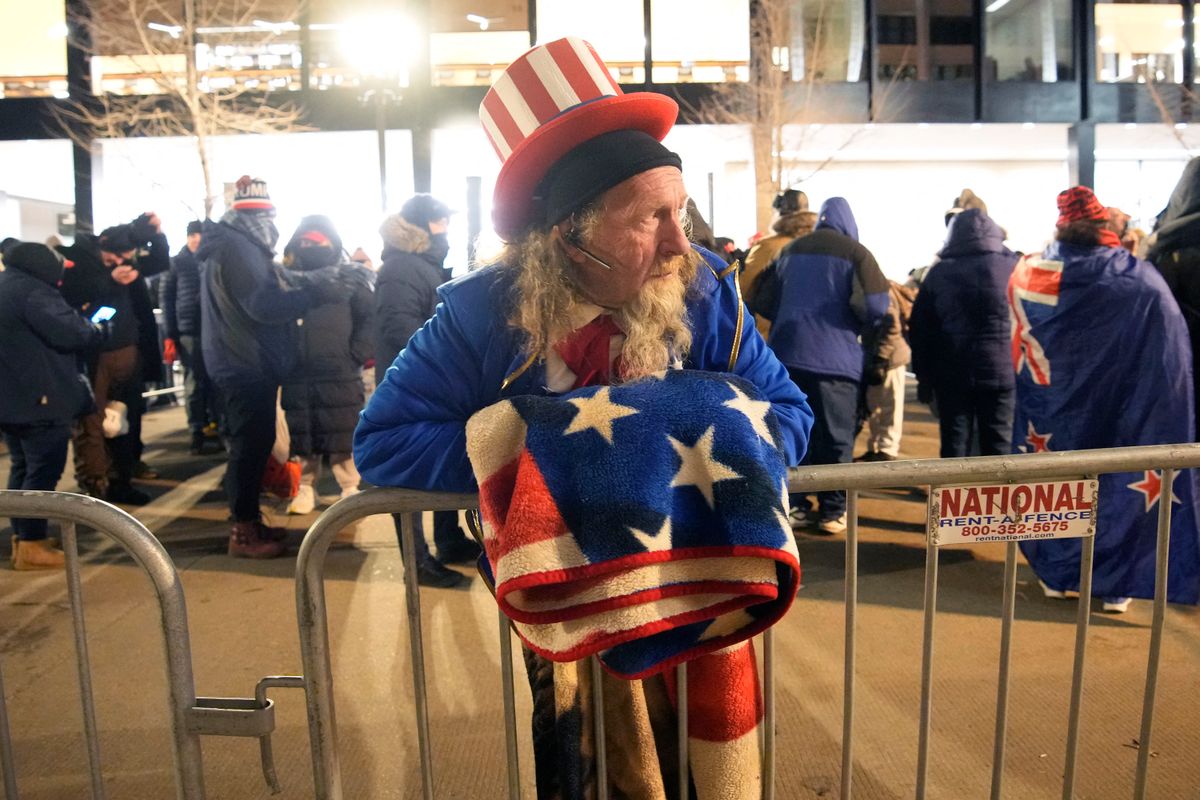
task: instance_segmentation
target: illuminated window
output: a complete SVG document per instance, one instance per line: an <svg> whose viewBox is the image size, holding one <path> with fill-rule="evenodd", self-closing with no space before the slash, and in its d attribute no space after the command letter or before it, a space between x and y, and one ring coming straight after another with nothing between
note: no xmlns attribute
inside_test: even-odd
<svg viewBox="0 0 1200 800"><path fill-rule="evenodd" d="M430 61L433 85L467 85L490 86L507 65L529 49L528 6L526 0L439 0L431 5Z"/></svg>
<svg viewBox="0 0 1200 800"><path fill-rule="evenodd" d="M1143 83L1182 82L1183 23L1181 6L1174 2L1150 3L1115 3L1099 0L1095 7L1097 54L1097 79L1102 82Z"/></svg>
<svg viewBox="0 0 1200 800"><path fill-rule="evenodd" d="M608 65L613 78L622 83L643 83L645 79L644 59L645 43L643 28L643 0L608 0L602 3L581 3L577 0L537 0L537 33L539 42L548 42L568 35L582 37L591 43Z"/></svg>
<svg viewBox="0 0 1200 800"><path fill-rule="evenodd" d="M967 80L973 78L975 37L971 0L928 0L923 5L914 0L880 0L877 9L876 25L878 38L878 76L885 80Z"/></svg>
<svg viewBox="0 0 1200 800"><path fill-rule="evenodd" d="M421 51L422 30L408 15L391 7L381 7L364 2L349 3L339 0L311 0L307 51L310 65L310 86L315 89L375 87L381 84L390 87L401 87L409 85L414 55Z"/></svg>
<svg viewBox="0 0 1200 800"><path fill-rule="evenodd" d="M652 77L654 83L746 81L749 77L749 3L744 0L651 0L651 24L653 60Z"/></svg>
<svg viewBox="0 0 1200 800"><path fill-rule="evenodd" d="M800 0L791 4L776 0L774 4L764 3L763 21L772 32L769 38L774 42L784 42L783 51L773 48L772 56L775 63L788 69L795 81L857 81L862 79L866 37L865 4L860 0ZM785 27L785 36L775 35L774 30ZM756 19L756 26L763 23Z"/></svg>
<svg viewBox="0 0 1200 800"><path fill-rule="evenodd" d="M248 7L214 3L197 4L192 29L188 30L182 4L156 4L136 7L136 16L127 3L97 0L91 4L93 24L90 33L94 51L91 62L94 91L98 94L147 95L172 93L187 82L187 49L194 40L198 87L203 91L294 91L300 89L300 29L296 19L297 6L294 0L275 0Z"/></svg>
<svg viewBox="0 0 1200 800"><path fill-rule="evenodd" d="M985 10L986 42L985 76L991 80L1052 82L1070 80L1074 78L1071 32L1072 17L1070 0L988 0Z"/></svg>
<svg viewBox="0 0 1200 800"><path fill-rule="evenodd" d="M66 42L65 5L61 2L29 2L25 0L0 0L0 97L66 96Z"/></svg>

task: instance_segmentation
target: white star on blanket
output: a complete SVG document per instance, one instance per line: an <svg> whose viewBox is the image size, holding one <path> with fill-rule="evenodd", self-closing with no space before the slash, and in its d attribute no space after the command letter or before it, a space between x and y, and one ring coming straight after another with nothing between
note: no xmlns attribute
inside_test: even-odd
<svg viewBox="0 0 1200 800"><path fill-rule="evenodd" d="M713 483L725 480L743 479L743 476L715 460L712 453L715 426L710 426L692 447L668 435L669 440L682 462L670 485L672 488L691 485L696 486L705 498L710 508L716 508L713 493Z"/></svg>
<svg viewBox="0 0 1200 800"><path fill-rule="evenodd" d="M657 533L651 534L630 526L629 530L648 551L658 551L669 550L672 546L670 517L666 517Z"/></svg>
<svg viewBox="0 0 1200 800"><path fill-rule="evenodd" d="M756 433L769 444L773 444L772 436L767 422L767 417L771 412L771 403L767 401L754 400L735 385L731 383L729 387L735 394L735 398L723 403L724 406L732 409L744 415Z"/></svg>
<svg viewBox="0 0 1200 800"><path fill-rule="evenodd" d="M609 445L613 444L613 432L612 425L615 420L639 413L637 409L612 402L609 395L610 387L605 386L592 397L571 398L567 401L579 410L564 432L564 436L589 430L595 430Z"/></svg>

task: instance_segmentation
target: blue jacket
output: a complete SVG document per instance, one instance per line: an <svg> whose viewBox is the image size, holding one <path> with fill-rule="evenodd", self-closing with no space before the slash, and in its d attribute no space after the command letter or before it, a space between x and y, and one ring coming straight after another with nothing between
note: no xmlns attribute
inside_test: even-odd
<svg viewBox="0 0 1200 800"><path fill-rule="evenodd" d="M267 382L280 384L293 368L298 354L296 320L318 301L312 285L289 287L273 260L271 251L240 231L223 223L208 221L204 225L202 242L196 256L204 263L201 289L202 347L208 372L215 382L228 386Z"/></svg>
<svg viewBox="0 0 1200 800"><path fill-rule="evenodd" d="M92 409L92 395L86 379L81 375L76 352L101 345L102 336L98 328L85 320L68 305L55 285L11 266L0 274L0 424L67 423Z"/></svg>
<svg viewBox="0 0 1200 800"><path fill-rule="evenodd" d="M763 278L751 309L773 321L768 345L788 368L857 381L862 379L864 352L859 337L879 324L888 310L889 285L871 252L858 242L858 228L846 199L834 196L823 204L815 231L786 245Z"/></svg>
<svg viewBox="0 0 1200 800"><path fill-rule="evenodd" d="M372 484L416 489L471 492L477 489L466 451L465 423L475 412L505 398L520 395L546 395L544 364L527 364L522 334L506 322L512 299L512 271L495 264L462 277L438 289L442 300L433 318L416 333L388 371L363 412L355 436L354 458L363 477ZM701 250L705 258L687 301L694 342L684 367L717 372L729 371L729 359L739 333L741 337L733 372L754 383L771 403L783 433L786 462L794 466L805 455L813 415L804 397L758 335L752 315L744 312L734 276L717 256ZM728 271L719 280L715 271Z"/></svg>
<svg viewBox="0 0 1200 800"><path fill-rule="evenodd" d="M175 339L182 335L199 335L201 328L200 292L200 263L194 254L185 246L172 258L170 270L164 275L159 288L160 307L163 311L167 337Z"/></svg>
<svg viewBox="0 0 1200 800"><path fill-rule="evenodd" d="M1019 256L1004 246L1004 231L980 209L969 209L952 219L938 262L927 272L915 302L909 324L914 370L920 382L932 388L1006 388L1015 385L1010 341L1011 331L1006 294L1009 278Z"/></svg>

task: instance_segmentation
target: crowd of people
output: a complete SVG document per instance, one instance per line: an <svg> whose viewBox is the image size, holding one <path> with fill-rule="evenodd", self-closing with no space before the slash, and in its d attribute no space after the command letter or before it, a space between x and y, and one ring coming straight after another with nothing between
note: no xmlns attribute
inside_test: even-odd
<svg viewBox="0 0 1200 800"><path fill-rule="evenodd" d="M154 212L57 247L5 240L0 285L0 421L12 459L11 488L54 489L71 443L79 492L119 504L141 505L150 499L135 483L157 473L142 458L143 389L163 379L163 363L180 362L191 454L225 456L231 556L262 558L284 554L284 530L265 523L259 494L281 482L290 513L308 514L318 506L317 482L326 463L344 498L360 491L360 467L375 484L473 490L465 455L442 446L462 438L457 426L445 429L449 440L410 453L413 433L395 414L406 403L431 414L479 382L443 352L429 357L411 342L424 327L444 337L453 294L477 286L470 278L446 287L450 208L430 195L416 195L380 226L384 246L378 269L361 249L350 255L329 216L306 216L275 257L280 238L266 182L245 175L219 220L193 221L174 257ZM945 216L946 239L932 264L912 271L907 282L889 281L863 243L848 199L831 196L814 212L804 191L788 189L777 196L773 226L743 250L714 235L690 200L679 205L679 233L703 248L683 250L682 239L644 245L650 276L661 259L713 258L712 274L736 282L754 323L721 370L737 372L737 354L757 347L778 366L812 423L795 444L795 459L811 465L849 462L860 430L868 433L860 461L893 461L900 453L907 374L938 419L941 457L1193 440L1198 386L1191 359L1200 337L1200 161L1191 162L1150 236L1130 227L1130 217L1079 186L1061 194L1054 242L1039 256L1014 252L981 198L964 189ZM557 289L504 319L488 336L514 352L455 351L453 359L484 360L505 388L527 384L560 393L578 385L580 372L562 359L567 335L594 323L582 316L636 302L639 313L659 308L621 278L619 247L595 246L598 196L662 169L675 181L678 157L617 127L581 141L534 184L504 173L498 183L496 229L510 243L496 262L525 269L511 293ZM633 380L639 364L689 366L699 332L662 321L641 353L636 323L620 312L590 334L607 355L594 358L611 381ZM445 564L472 562L482 552L451 511L434 514L433 552L419 534L416 570L423 585L450 587L467 580ZM1051 377L1086 373L1110 380L1124 359L1130 375L1162 368L1156 410L1125 431L1130 393L1080 391L1064 401ZM1139 310L1117 349L1102 356L1110 374L1094 373L1099 346L1069 347L1052 341L1061 329L1077 340L1117 302ZM825 536L846 530L845 494L790 497L791 524ZM63 555L48 543L45 523L16 520L12 563L18 570L59 566ZM1084 271L1120 272L1121 281L1083 280L1090 294L1070 324L1055 327ZM1149 422L1167 398L1179 405L1169 432ZM646 197L685 193L661 181L637 189ZM1128 348L1149 331L1166 338L1150 352ZM527 262L552 255L552 269L537 275ZM536 247L520 238L540 225L545 237ZM377 382L384 390L363 416L366 398ZM1070 425L1071 414L1104 424ZM568 314L581 296L587 313Z"/></svg>
<svg viewBox="0 0 1200 800"><path fill-rule="evenodd" d="M787 606L797 588L777 578L798 567L792 527L830 536L847 528L845 492L787 496L786 467L849 462L860 430L868 431L862 462L899 457L908 366L938 420L943 458L1194 441L1196 349L1200 330L1200 160L1192 161L1149 237L1128 229L1129 218L1078 185L1060 193L1053 241L1041 254L1014 253L982 200L969 190L955 197L938 257L902 285L887 278L866 246L847 198L827 197L815 213L796 188L777 196L773 227L739 259L735 243L715 238L686 194L680 157L661 143L678 116L676 102L655 93L622 94L593 47L564 38L535 48L508 68L505 91L489 90L480 109L485 132L503 162L495 188L493 225L506 244L497 256L453 281L445 270L451 209L432 195L416 195L383 221L379 269L361 249L349 254L329 216L305 216L282 248L267 182L243 175L221 219L193 222L174 258L153 212L58 248L7 239L0 247L0 422L11 457L10 489L56 489L72 442L80 492L131 506L149 499L133 484L155 472L142 459L143 384L160 380L163 360L183 363L190 452L199 456L225 452L230 556L269 559L286 553L285 531L264 521L260 494L274 486L298 515L312 512L326 461L343 498L371 485L480 493L481 543L463 534L456 513L435 514L432 551L419 531L415 569L421 584L449 588L467 579L445 564L476 560L523 637L534 703L534 746L540 795L594 781L580 755L590 723L588 653L635 662L655 649L655 669L625 668L637 681L600 676L633 709L609 778L621 794L661 794L677 762L654 744L670 703L663 647L691 662L704 707L692 719L721 735L705 746L719 768L692 767L692 778L715 796L757 796L759 702L750 636L766 625L737 593L752 584ZM1155 529L1163 473L1102 475L1093 591L1115 612L1152 593ZM1186 472L1175 482L1170 599L1200 602L1200 542L1194 477ZM1022 543L1048 597L1078 591L1080 548L1076 539ZM16 519L11 564L21 571L63 564L43 521ZM726 568L702 594L676 592L697 565L721 558ZM600 614L595 630L570 614L564 628L546 622L558 603ZM677 400L649 411L658 386ZM752 529L759 545L744 548L735 537Z"/></svg>

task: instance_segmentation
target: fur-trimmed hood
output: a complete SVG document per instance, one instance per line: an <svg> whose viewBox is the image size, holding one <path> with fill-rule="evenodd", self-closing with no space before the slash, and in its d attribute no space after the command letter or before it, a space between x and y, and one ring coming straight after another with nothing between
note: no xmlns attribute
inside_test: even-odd
<svg viewBox="0 0 1200 800"><path fill-rule="evenodd" d="M775 233L792 238L797 238L812 232L815 228L818 216L814 211L803 210L781 216L772 225L772 229Z"/></svg>
<svg viewBox="0 0 1200 800"><path fill-rule="evenodd" d="M424 253L429 251L431 244L430 234L423 228L410 223L399 214L395 214L386 218L381 225L379 230L383 240L385 257L388 249L411 253Z"/></svg>

